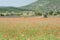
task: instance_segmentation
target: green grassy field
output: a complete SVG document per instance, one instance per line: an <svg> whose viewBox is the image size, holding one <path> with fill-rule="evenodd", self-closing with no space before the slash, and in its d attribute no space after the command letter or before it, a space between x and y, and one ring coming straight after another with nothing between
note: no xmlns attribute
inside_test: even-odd
<svg viewBox="0 0 60 40"><path fill-rule="evenodd" d="M0 40L60 40L60 20L59 22L60 19L58 18L0 18Z"/></svg>

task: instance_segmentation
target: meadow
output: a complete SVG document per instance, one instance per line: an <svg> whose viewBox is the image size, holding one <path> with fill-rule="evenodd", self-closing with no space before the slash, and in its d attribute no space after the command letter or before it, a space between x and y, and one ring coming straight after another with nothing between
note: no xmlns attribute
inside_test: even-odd
<svg viewBox="0 0 60 40"><path fill-rule="evenodd" d="M60 18L0 18L0 40L60 40Z"/></svg>

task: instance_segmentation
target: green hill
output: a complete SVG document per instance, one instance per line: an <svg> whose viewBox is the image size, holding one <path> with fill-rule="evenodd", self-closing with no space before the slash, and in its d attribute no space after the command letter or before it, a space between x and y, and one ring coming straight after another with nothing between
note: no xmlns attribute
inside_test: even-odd
<svg viewBox="0 0 60 40"><path fill-rule="evenodd" d="M60 10L60 0L37 0L37 1L26 6L20 7L23 9L27 9L37 11L37 12L42 11L47 11L54 10L52 11L59 10Z"/></svg>
<svg viewBox="0 0 60 40"><path fill-rule="evenodd" d="M11 11L18 12L25 11L27 9L22 9L15 7L0 7L0 12L7 12L5 11L9 12L13 12Z"/></svg>

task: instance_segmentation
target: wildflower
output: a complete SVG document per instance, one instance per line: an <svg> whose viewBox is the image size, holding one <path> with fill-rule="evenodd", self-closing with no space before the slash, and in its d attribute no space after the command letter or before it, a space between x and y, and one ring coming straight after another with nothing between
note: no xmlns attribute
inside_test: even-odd
<svg viewBox="0 0 60 40"><path fill-rule="evenodd" d="M59 35L59 32L55 32L56 35Z"/></svg>
<svg viewBox="0 0 60 40"><path fill-rule="evenodd" d="M7 34L4 34L3 37L7 38L8 37Z"/></svg>

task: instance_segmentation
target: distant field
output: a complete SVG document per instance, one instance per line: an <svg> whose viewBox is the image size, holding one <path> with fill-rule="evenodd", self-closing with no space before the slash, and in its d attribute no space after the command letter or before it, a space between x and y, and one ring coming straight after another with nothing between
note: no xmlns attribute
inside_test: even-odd
<svg viewBox="0 0 60 40"><path fill-rule="evenodd" d="M60 40L60 18L0 18L0 40Z"/></svg>

